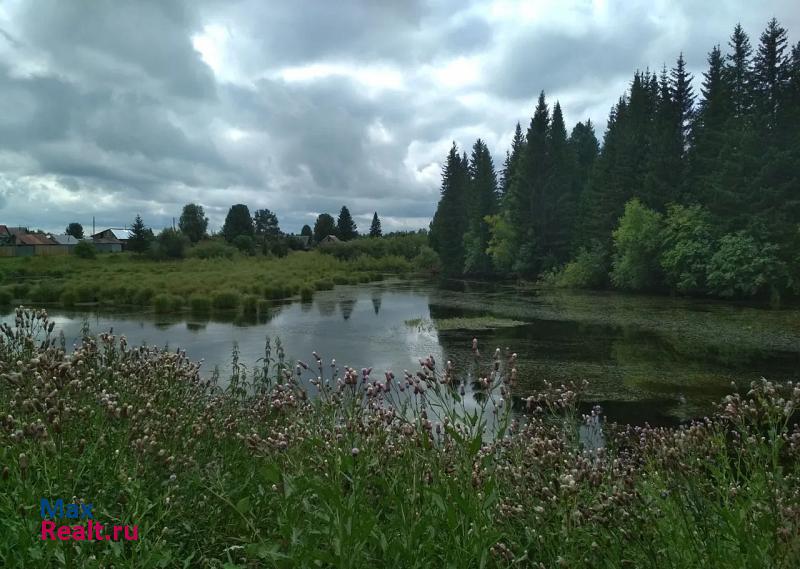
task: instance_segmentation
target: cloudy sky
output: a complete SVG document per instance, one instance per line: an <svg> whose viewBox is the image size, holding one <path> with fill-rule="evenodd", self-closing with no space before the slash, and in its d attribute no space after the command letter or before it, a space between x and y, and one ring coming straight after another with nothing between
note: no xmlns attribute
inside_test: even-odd
<svg viewBox="0 0 800 569"><path fill-rule="evenodd" d="M155 230L170 224L186 202L202 203L216 230L232 203L247 203L252 210L268 207L278 214L283 230L296 232L323 211L335 213L346 203L362 229L377 209L386 229L427 227L438 198L441 162L452 140L468 148L478 135L487 141L499 167L517 121L527 126L538 91L544 89L550 101L560 100L569 126L589 116L602 130L609 108L625 88L635 68L670 66L682 49L694 74L700 75L707 51L717 42L724 45L735 23L740 20L755 44L767 20L774 15L789 29L792 42L800 35L800 4L795 0L754 1L572 0L484 1L348 0L188 0L184 2L161 0L0 0L0 223L61 231L70 220L89 226L95 215L98 227L124 226L139 212Z"/></svg>

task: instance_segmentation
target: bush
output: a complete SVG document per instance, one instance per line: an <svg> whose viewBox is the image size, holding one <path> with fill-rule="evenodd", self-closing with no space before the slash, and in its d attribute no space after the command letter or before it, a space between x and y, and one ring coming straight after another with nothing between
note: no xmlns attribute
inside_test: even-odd
<svg viewBox="0 0 800 569"><path fill-rule="evenodd" d="M331 280L327 279L320 279L314 282L314 290L321 291L330 290L334 288L334 284Z"/></svg>
<svg viewBox="0 0 800 569"><path fill-rule="evenodd" d="M76 290L72 289L65 289L60 296L60 302L62 306L66 308L73 308L78 301L78 294Z"/></svg>
<svg viewBox="0 0 800 569"><path fill-rule="evenodd" d="M787 266L778 258L779 248L771 243L760 244L751 236L742 231L731 235L726 235L720 239L718 249L711 258L708 267L708 286L711 294L725 298L754 296L767 291L774 297L788 285Z"/></svg>
<svg viewBox="0 0 800 569"><path fill-rule="evenodd" d="M155 292L152 288L146 287L145 288L137 289L133 294L131 298L131 302L136 305L140 306L144 306L150 303L152 299L155 295Z"/></svg>
<svg viewBox="0 0 800 569"><path fill-rule="evenodd" d="M172 312L179 310L182 306L183 302L181 298L175 295L169 294L158 294L153 299L153 305L155 312L160 314Z"/></svg>
<svg viewBox="0 0 800 569"><path fill-rule="evenodd" d="M212 304L210 298L206 296L202 295L192 295L189 299L189 305L191 312L197 314L201 314L208 313L211 309Z"/></svg>
<svg viewBox="0 0 800 569"><path fill-rule="evenodd" d="M237 309L241 299L239 292L218 292L212 295L212 305L215 309L222 310Z"/></svg>
<svg viewBox="0 0 800 569"><path fill-rule="evenodd" d="M257 314L258 308L258 304L259 298L254 295L247 295L243 297L242 306L242 310L244 314L249 315L253 315Z"/></svg>
<svg viewBox="0 0 800 569"><path fill-rule="evenodd" d="M233 239L232 243L238 251L248 255L253 255L255 252L255 242L252 236L246 235L238 235Z"/></svg>
<svg viewBox="0 0 800 569"><path fill-rule="evenodd" d="M188 251L188 256L201 259L224 258L232 259L237 253L237 249L223 242L216 240L208 240L199 243Z"/></svg>
<svg viewBox="0 0 800 569"><path fill-rule="evenodd" d="M700 206L671 206L668 210L662 237L663 245L660 261L666 282L672 289L682 293L696 293L705 291L708 265L715 247L714 237L708 212Z"/></svg>
<svg viewBox="0 0 800 569"><path fill-rule="evenodd" d="M424 244L412 261L415 270L427 273L438 273L441 269L440 259L438 254L430 247Z"/></svg>
<svg viewBox="0 0 800 569"><path fill-rule="evenodd" d="M625 205L625 210L618 227L613 233L614 245L614 256L611 280L615 287L630 290L642 290L652 288L659 283L660 269L658 262L662 237L662 217L659 213L644 206L638 199L634 198Z"/></svg>
<svg viewBox="0 0 800 569"><path fill-rule="evenodd" d="M7 289L0 289L0 306L5 306L11 304L14 298L11 292Z"/></svg>
<svg viewBox="0 0 800 569"><path fill-rule="evenodd" d="M75 245L74 250L74 254L78 257L84 259L93 259L97 256L97 251L94 245L91 241L87 240L81 240Z"/></svg>
<svg viewBox="0 0 800 569"><path fill-rule="evenodd" d="M302 302L311 302L313 299L314 289L309 286L303 286L300 290L300 296Z"/></svg>
<svg viewBox="0 0 800 569"><path fill-rule="evenodd" d="M171 228L166 228L157 236L155 252L156 258L161 258L180 259L184 257L186 250L190 244L189 239L179 231Z"/></svg>
<svg viewBox="0 0 800 569"><path fill-rule="evenodd" d="M562 270L555 274L553 284L558 287L567 288L599 289L605 287L608 277L607 254L601 244L595 244L591 249L581 248L575 259L566 264Z"/></svg>
<svg viewBox="0 0 800 569"><path fill-rule="evenodd" d="M64 289L63 285L46 282L41 282L30 289L28 296L32 302L43 303L51 303L58 302Z"/></svg>

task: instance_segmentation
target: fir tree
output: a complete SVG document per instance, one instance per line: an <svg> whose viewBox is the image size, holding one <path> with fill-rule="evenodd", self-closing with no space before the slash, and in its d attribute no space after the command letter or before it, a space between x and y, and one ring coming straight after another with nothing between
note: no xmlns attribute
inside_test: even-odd
<svg viewBox="0 0 800 569"><path fill-rule="evenodd" d="M131 235L128 241L128 245L129 249L136 253L142 254L148 250L152 239L152 231L146 228L140 215L138 213L131 228Z"/></svg>
<svg viewBox="0 0 800 569"><path fill-rule="evenodd" d="M338 217L336 225L336 233L338 238L343 241L348 241L358 236L357 227L347 207L343 206Z"/></svg>
<svg viewBox="0 0 800 569"><path fill-rule="evenodd" d="M443 273L448 276L456 276L462 274L464 267L465 252L464 247L464 237L466 230L466 188L468 177L464 162L454 141L448 154L442 173L441 197L431 227L431 244L439 255Z"/></svg>
<svg viewBox="0 0 800 569"><path fill-rule="evenodd" d="M375 238L382 236L382 232L381 223L376 211L374 213L373 218L371 224L369 232L369 236Z"/></svg>
<svg viewBox="0 0 800 569"><path fill-rule="evenodd" d="M728 62L725 68L725 73L731 96L734 115L738 117L743 117L749 113L751 106L751 91L752 75L751 62L752 50L749 38L742 28L741 24L737 24L731 37L729 43L732 52L727 55Z"/></svg>
<svg viewBox="0 0 800 569"><path fill-rule="evenodd" d="M492 159L487 145L479 138L473 146L469 168L469 180L467 198L467 233L465 237L465 263L464 272L474 274L487 274L491 272L491 259L487 253L490 237L489 226L485 218L495 214L497 210L497 179Z"/></svg>
<svg viewBox="0 0 800 569"><path fill-rule="evenodd" d="M560 103L556 101L547 140L548 170L543 192L550 211L548 225L548 241L540 244L545 248L541 253L546 265L560 265L568 260L572 233L576 222L578 197L573 179L576 171L576 162L567 138L566 128Z"/></svg>

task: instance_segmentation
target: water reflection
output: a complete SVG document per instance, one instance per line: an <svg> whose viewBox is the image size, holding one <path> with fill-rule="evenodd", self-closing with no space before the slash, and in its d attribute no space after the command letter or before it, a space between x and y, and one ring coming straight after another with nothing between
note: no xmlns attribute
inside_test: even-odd
<svg viewBox="0 0 800 569"><path fill-rule="evenodd" d="M390 369L399 375L406 369L415 372L418 359L432 354L438 362L455 361L463 375L470 375L470 340L476 336L483 352L507 347L517 352L520 383L516 394L525 395L539 389L545 380L557 383L586 379L590 381L589 403L601 403L611 420L663 423L708 413L711 403L726 393L732 380L742 385L764 376L777 381L795 379L800 375L800 310L772 311L728 305L604 294L544 295L470 283L454 284L455 292L412 281L341 287L315 294L313 302L277 303L261 308L255 316L243 317L234 312L208 315L155 315L139 311L105 312L49 310L68 346L79 340L84 320L94 332L110 330L127 336L130 342L184 347L192 359L204 359L207 374L217 365L225 378L234 342L239 346L241 362L251 366L262 356L266 337L281 339L289 358L307 358L315 350L326 358L336 358L340 366L373 367L376 375ZM479 331L438 329L436 320L489 315L523 321L525 325ZM414 326L406 323L417 318L432 322L432 326ZM14 320L8 310L0 321Z"/></svg>

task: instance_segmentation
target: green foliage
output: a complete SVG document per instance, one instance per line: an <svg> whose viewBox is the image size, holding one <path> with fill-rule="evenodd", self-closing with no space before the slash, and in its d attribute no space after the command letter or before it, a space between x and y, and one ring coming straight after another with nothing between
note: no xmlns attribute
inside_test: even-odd
<svg viewBox="0 0 800 569"><path fill-rule="evenodd" d="M223 235L228 242L234 242L238 237L243 236L252 238L254 235L254 225L248 207L243 204L236 204L231 206L227 214L222 230Z"/></svg>
<svg viewBox="0 0 800 569"><path fill-rule="evenodd" d="M149 250L153 237L152 231L148 228L146 228L140 215L137 215L131 228L131 236L128 242L128 248L135 253L143 254Z"/></svg>
<svg viewBox="0 0 800 569"><path fill-rule="evenodd" d="M242 300L242 312L246 315L251 316L257 314L258 310L258 301L261 299L255 295L245 295Z"/></svg>
<svg viewBox="0 0 800 569"><path fill-rule="evenodd" d="M743 232L723 236L719 241L719 247L708 263L708 285L710 293L725 298L748 297L767 292L774 296L787 288L788 278L786 265L780 260L778 247L770 243L759 243L755 238Z"/></svg>
<svg viewBox="0 0 800 569"><path fill-rule="evenodd" d="M419 250L418 254L412 259L412 264L416 270L425 273L437 273L441 271L441 266L439 257L433 249L427 245L423 245Z"/></svg>
<svg viewBox="0 0 800 569"><path fill-rule="evenodd" d="M193 314L206 314L211 311L212 303L210 298L204 295L194 294L189 297L189 308Z"/></svg>
<svg viewBox="0 0 800 569"><path fill-rule="evenodd" d="M659 213L644 206L639 200L634 198L625 205L625 210L618 227L613 233L614 247L611 280L615 287L630 290L645 290L655 287L659 281L659 268L658 261L661 245L662 217Z"/></svg>
<svg viewBox="0 0 800 569"><path fill-rule="evenodd" d="M343 241L348 241L358 237L357 227L347 207L343 206L338 217L336 225L336 234L339 239Z"/></svg>
<svg viewBox="0 0 800 569"><path fill-rule="evenodd" d="M190 249L187 256L200 259L221 259L219 258L231 259L235 257L238 250L222 241L218 240L202 241Z"/></svg>
<svg viewBox="0 0 800 569"><path fill-rule="evenodd" d="M84 238L84 231L83 227L80 223L76 222L72 222L68 224L65 230L65 234L73 237L76 239L80 240Z"/></svg>
<svg viewBox="0 0 800 569"><path fill-rule="evenodd" d="M191 203L184 206L180 217L179 224L180 231L193 243L197 243L206 236L208 224L208 219L205 215L203 207L200 205Z"/></svg>
<svg viewBox="0 0 800 569"><path fill-rule="evenodd" d="M581 248L574 260L570 261L555 276L554 285L561 288L584 289L600 289L606 287L608 280L608 255L601 243L596 243L591 249Z"/></svg>
<svg viewBox="0 0 800 569"><path fill-rule="evenodd" d="M313 233L314 241L318 243L327 236L332 235L336 235L336 223L334 219L330 214L324 213L319 214L315 222Z"/></svg>
<svg viewBox="0 0 800 569"><path fill-rule="evenodd" d="M236 236L232 241L233 246L237 248L239 252L243 253L247 255L251 255L255 254L255 241L252 236L248 235L241 234Z"/></svg>
<svg viewBox="0 0 800 569"><path fill-rule="evenodd" d="M304 224L301 230L300 235L302 236L306 236L310 238L313 238L313 232L310 226L306 224Z"/></svg>
<svg viewBox="0 0 800 569"><path fill-rule="evenodd" d="M61 294L59 300L61 305L65 308L73 308L79 300L79 296L76 290L72 289L65 289Z"/></svg>
<svg viewBox="0 0 800 569"><path fill-rule="evenodd" d="M439 255L443 273L449 276L462 275L464 268L465 253L464 246L464 236L467 230L467 195L469 179L468 164L465 154L463 158L459 155L457 145L453 143L443 168L442 176L441 197L431 225L430 244Z"/></svg>
<svg viewBox="0 0 800 569"><path fill-rule="evenodd" d="M374 213L373 218L371 224L369 232L369 237L375 238L382 236L382 232L381 223L376 211Z"/></svg>
<svg viewBox="0 0 800 569"><path fill-rule="evenodd" d="M2 288L0 291L0 306L6 306L10 304L14 299L13 293L7 288Z"/></svg>
<svg viewBox="0 0 800 569"><path fill-rule="evenodd" d="M271 238L275 238L281 235L277 216L273 212L268 209L260 209L255 212L253 220L254 224L254 230L256 235L263 236Z"/></svg>
<svg viewBox="0 0 800 569"><path fill-rule="evenodd" d="M311 302L313 299L314 289L310 286L303 286L300 290L300 296L302 302Z"/></svg>
<svg viewBox="0 0 800 569"><path fill-rule="evenodd" d="M165 228L158 236L156 241L155 258L180 259L184 257L189 244L189 238L181 232L171 228Z"/></svg>
<svg viewBox="0 0 800 569"><path fill-rule="evenodd" d="M96 248L92 242L88 240L84 240L78 242L75 246L73 251L76 256L82 259L94 259L97 254Z"/></svg>
<svg viewBox="0 0 800 569"><path fill-rule="evenodd" d="M237 308L241 301L241 296L238 292L232 291L218 291L213 294L211 298L213 308L220 310L229 310Z"/></svg>
<svg viewBox="0 0 800 569"><path fill-rule="evenodd" d="M673 289L682 293L699 293L706 290L706 277L708 270L707 266L715 250L715 241L708 211L699 206L687 206L674 205L669 207L664 225L662 238L663 242L660 262L666 282Z"/></svg>
<svg viewBox="0 0 800 569"><path fill-rule="evenodd" d="M183 305L183 299L179 296L163 293L155 296L152 300L153 307L155 312L161 314L170 313L179 310Z"/></svg>

